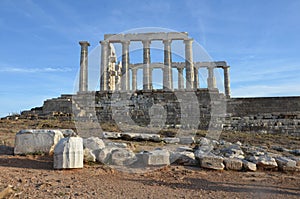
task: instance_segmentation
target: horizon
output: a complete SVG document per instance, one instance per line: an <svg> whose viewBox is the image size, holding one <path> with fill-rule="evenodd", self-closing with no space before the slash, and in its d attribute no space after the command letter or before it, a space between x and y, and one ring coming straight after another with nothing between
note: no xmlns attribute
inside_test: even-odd
<svg viewBox="0 0 300 199"><path fill-rule="evenodd" d="M151 1L144 3L135 0L131 1L98 2L93 0L88 3L77 1L36 1L32 0L20 1L1 0L0 5L0 17L1 41L2 47L0 51L1 98L0 117L41 106L46 99L58 97L62 94L74 94L74 86L79 68L80 50L79 41L83 40L90 41L89 56L99 55L99 41L104 39L104 34L124 32L136 28L154 27L174 30L180 32L186 32L199 43L214 61L225 61L230 65L231 97L263 97L300 96L299 60L300 42L300 14L298 10L300 2L296 0L284 1L245 1L241 2L236 0L223 1ZM159 61L161 55L157 55Z"/></svg>

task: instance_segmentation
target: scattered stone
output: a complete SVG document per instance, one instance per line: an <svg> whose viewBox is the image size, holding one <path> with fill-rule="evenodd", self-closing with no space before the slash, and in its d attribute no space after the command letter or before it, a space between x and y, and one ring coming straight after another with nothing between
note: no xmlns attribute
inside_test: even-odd
<svg viewBox="0 0 300 199"><path fill-rule="evenodd" d="M247 171L256 171L257 169L256 164L248 161L246 160L242 160L243 162L243 168Z"/></svg>
<svg viewBox="0 0 300 199"><path fill-rule="evenodd" d="M136 156L131 150L127 149L120 148L120 149L113 150L111 156L111 161L113 165L117 165L122 166L130 165L137 161L137 157Z"/></svg>
<svg viewBox="0 0 300 199"><path fill-rule="evenodd" d="M279 152L290 152L290 150L280 146L273 146L270 148Z"/></svg>
<svg viewBox="0 0 300 199"><path fill-rule="evenodd" d="M26 130L22 130L17 133L15 139L14 155L33 153L39 153L44 152L42 153L52 154L55 146L59 141L60 139L65 138L60 130L54 130L34 129L30 129Z"/></svg>
<svg viewBox="0 0 300 199"><path fill-rule="evenodd" d="M92 151L101 149L105 148L105 144L104 143L100 138L96 137L91 137L87 138L84 138L83 140L83 144L84 148L87 148L91 150Z"/></svg>
<svg viewBox="0 0 300 199"><path fill-rule="evenodd" d="M170 152L170 162L173 163L180 165L189 166L194 166L198 165L198 163L193 152L185 151L180 151L182 152L175 151L177 152Z"/></svg>
<svg viewBox="0 0 300 199"><path fill-rule="evenodd" d="M278 157L277 156L276 161L278 165L278 169L282 171L296 171L297 169L297 164L295 160L290 159L286 157Z"/></svg>
<svg viewBox="0 0 300 199"><path fill-rule="evenodd" d="M78 137L69 137L61 139L55 147L54 152L54 169L62 169L79 168L83 168L83 142L82 138Z"/></svg>
<svg viewBox="0 0 300 199"><path fill-rule="evenodd" d="M184 151L193 152L194 150L192 148L184 146L180 146L182 147L179 147L175 150L178 152L186 152Z"/></svg>
<svg viewBox="0 0 300 199"><path fill-rule="evenodd" d="M289 157L293 160L296 161L296 166L300 168L300 157Z"/></svg>
<svg viewBox="0 0 300 199"><path fill-rule="evenodd" d="M113 150L116 150L120 148L112 147L107 147L102 149L101 149L99 153L96 157L96 159L97 161L102 163L105 164L109 164L111 161L111 154Z"/></svg>
<svg viewBox="0 0 300 199"><path fill-rule="evenodd" d="M130 140L143 141L147 141L160 142L161 140L161 138L159 134L154 134L138 133L121 133L121 138L125 139L126 140Z"/></svg>
<svg viewBox="0 0 300 199"><path fill-rule="evenodd" d="M224 160L225 168L228 170L235 170L237 171L242 170L243 166L243 161L239 159L225 158Z"/></svg>
<svg viewBox="0 0 300 199"><path fill-rule="evenodd" d="M108 147L123 148L127 148L128 147L126 143L112 142L107 142L104 144Z"/></svg>
<svg viewBox="0 0 300 199"><path fill-rule="evenodd" d="M186 137L182 137L178 138L180 139L180 144L193 144L195 141L194 137L190 136L184 136Z"/></svg>
<svg viewBox="0 0 300 199"><path fill-rule="evenodd" d="M90 149L86 148L84 150L84 162L96 162L96 157L94 153L93 155L93 153Z"/></svg>
<svg viewBox="0 0 300 199"><path fill-rule="evenodd" d="M250 161L254 163L259 167L263 168L264 169L273 169L277 167L278 166L275 159L272 157L265 155L263 156L252 156L249 158L249 162Z"/></svg>
<svg viewBox="0 0 300 199"><path fill-rule="evenodd" d="M223 153L225 157L231 158L235 158L244 159L244 153L242 149L241 149L239 145L230 145L229 147L221 149L221 153Z"/></svg>
<svg viewBox="0 0 300 199"><path fill-rule="evenodd" d="M172 138L174 137L170 138L172 137L165 137L167 138L162 138L163 141L168 144L176 144L180 142L180 139L178 138L174 138L176 137Z"/></svg>
<svg viewBox="0 0 300 199"><path fill-rule="evenodd" d="M199 149L196 149L194 153L195 157L199 159L204 156L210 155L214 155L210 152L213 150L213 146L211 145L209 146L202 146L197 148Z"/></svg>
<svg viewBox="0 0 300 199"><path fill-rule="evenodd" d="M116 139L121 138L121 133L115 132L103 132L102 134L103 138L108 139Z"/></svg>
<svg viewBox="0 0 300 199"><path fill-rule="evenodd" d="M294 149L296 150L291 150L291 153L297 156L300 156L300 149Z"/></svg>
<svg viewBox="0 0 300 199"><path fill-rule="evenodd" d="M225 166L224 166L223 162L223 158L219 156L216 156L211 155L207 156L202 156L200 159L200 166L204 168L212 169L217 170L223 170Z"/></svg>
<svg viewBox="0 0 300 199"><path fill-rule="evenodd" d="M170 163L170 155L169 151L165 150L155 150L153 151L141 153L143 154L143 160L146 165L152 166L165 165L169 165Z"/></svg>

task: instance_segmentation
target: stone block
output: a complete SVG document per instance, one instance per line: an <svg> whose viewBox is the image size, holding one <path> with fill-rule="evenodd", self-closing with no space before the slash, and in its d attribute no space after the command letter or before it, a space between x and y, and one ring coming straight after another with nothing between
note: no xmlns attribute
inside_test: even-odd
<svg viewBox="0 0 300 199"><path fill-rule="evenodd" d="M223 170L225 166L224 166L223 162L223 158L219 156L209 155L207 156L202 156L200 159L200 167L205 168L216 170Z"/></svg>
<svg viewBox="0 0 300 199"><path fill-rule="evenodd" d="M105 148L105 145L103 141L101 141L103 140L97 137L90 137L88 138L84 138L83 140L83 144L84 148L87 148L93 151L96 150L102 149Z"/></svg>
<svg viewBox="0 0 300 199"><path fill-rule="evenodd" d="M167 138L162 138L163 141L168 144L176 144L180 142L180 139L178 138L165 137Z"/></svg>
<svg viewBox="0 0 300 199"><path fill-rule="evenodd" d="M113 150L111 153L111 163L114 165L125 166L130 165L137 161L137 157L136 156L131 150L127 149L119 148L120 149Z"/></svg>
<svg viewBox="0 0 300 199"><path fill-rule="evenodd" d="M297 162L296 161L286 157L277 157L275 158L278 166L278 169L282 171L296 171L298 169L297 164Z"/></svg>
<svg viewBox="0 0 300 199"><path fill-rule="evenodd" d="M194 166L198 165L198 161L195 158L195 156L193 152L187 151L179 151L181 152L175 151L177 152L170 152L170 163L174 163L180 165L190 166Z"/></svg>
<svg viewBox="0 0 300 199"><path fill-rule="evenodd" d="M155 150L148 152L144 152L143 155L143 160L145 164L146 165L151 166L168 165L170 164L170 155L169 151L165 150Z"/></svg>
<svg viewBox="0 0 300 199"><path fill-rule="evenodd" d="M276 160L272 157L265 155L263 156L253 156L249 157L249 161L250 161L256 164L258 168L259 167L265 169L272 169L277 168L278 165L277 164Z"/></svg>
<svg viewBox="0 0 300 199"><path fill-rule="evenodd" d="M86 148L84 150L84 162L96 162L96 156L95 155L90 149Z"/></svg>
<svg viewBox="0 0 300 199"><path fill-rule="evenodd" d="M79 168L83 168L83 156L84 158L83 151L83 142L82 138L78 137L68 137L60 140L55 147L54 152L54 169L64 169Z"/></svg>
<svg viewBox="0 0 300 199"><path fill-rule="evenodd" d="M182 137L178 138L180 139L180 144L192 144L196 141L195 140L193 136L184 136L186 137Z"/></svg>
<svg viewBox="0 0 300 199"><path fill-rule="evenodd" d="M60 130L55 130L33 129L29 129L27 130L23 130L19 131L16 135L15 140L14 154L16 155L20 154L37 153L41 152L45 153L52 154L55 146L59 141L60 139L65 138Z"/></svg>
<svg viewBox="0 0 300 199"><path fill-rule="evenodd" d="M243 160L243 168L247 171L256 171L257 169L256 164L248 161L247 160Z"/></svg>
<svg viewBox="0 0 300 199"><path fill-rule="evenodd" d="M243 161L239 159L225 158L224 160L225 168L228 170L235 170L237 171L242 170L243 166Z"/></svg>

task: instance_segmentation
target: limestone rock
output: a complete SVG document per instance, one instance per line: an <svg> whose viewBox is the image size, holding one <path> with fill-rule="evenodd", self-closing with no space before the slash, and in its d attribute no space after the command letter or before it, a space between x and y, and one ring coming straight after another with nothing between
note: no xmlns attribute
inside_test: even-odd
<svg viewBox="0 0 300 199"><path fill-rule="evenodd" d="M64 137L73 137L71 136L75 137L74 136L76 137L78 134L71 129L60 129L60 130L62 133Z"/></svg>
<svg viewBox="0 0 300 199"><path fill-rule="evenodd" d="M235 158L244 159L244 153L242 149L241 149L239 145L229 145L231 146L221 149L221 151L224 155L226 157L231 158Z"/></svg>
<svg viewBox="0 0 300 199"><path fill-rule="evenodd" d="M243 161L239 159L225 158L224 160L225 168L228 170L235 170L237 171L242 170L243 166Z"/></svg>
<svg viewBox="0 0 300 199"><path fill-rule="evenodd" d="M175 144L180 142L180 139L178 138L165 137L167 138L162 138L163 141L168 144Z"/></svg>
<svg viewBox="0 0 300 199"><path fill-rule="evenodd" d="M169 165L170 163L170 155L169 151L165 150L155 150L148 152L144 152L143 155L143 160L146 165L152 166L165 165Z"/></svg>
<svg viewBox="0 0 300 199"><path fill-rule="evenodd" d="M108 147L123 148L127 148L128 147L126 143L112 142L107 142L104 144Z"/></svg>
<svg viewBox="0 0 300 199"><path fill-rule="evenodd" d="M79 168L83 168L83 142L82 138L78 137L69 137L61 139L55 147L54 152L54 169L60 169Z"/></svg>
<svg viewBox="0 0 300 199"><path fill-rule="evenodd" d="M180 144L192 144L196 141L195 140L193 136L184 136L186 137L182 137L178 138L180 139Z"/></svg>
<svg viewBox="0 0 300 199"><path fill-rule="evenodd" d="M111 163L114 165L118 165L123 166L130 165L137 161L137 157L136 156L131 150L127 149L120 148L120 149L113 150L111 156Z"/></svg>
<svg viewBox="0 0 300 199"><path fill-rule="evenodd" d="M50 154L53 153L53 150L55 146L59 141L61 139L64 137L61 131L59 130L54 130L34 129L30 129L26 130L22 130L20 131L16 134L15 141L14 154L19 155L17 154L22 154L33 153L42 152Z"/></svg>
<svg viewBox="0 0 300 199"><path fill-rule="evenodd" d="M102 163L105 164L109 164L111 161L111 154L113 150L116 150L120 148L112 147L106 147L102 149L101 149L99 153L96 157L96 159L97 161Z"/></svg>
<svg viewBox="0 0 300 199"><path fill-rule="evenodd" d="M286 157L278 157L276 158L275 158L278 165L279 170L284 171L295 171L299 168L297 168L297 164L296 161Z"/></svg>
<svg viewBox="0 0 300 199"><path fill-rule="evenodd" d="M100 138L96 137L91 137L87 138L84 138L83 140L83 144L84 148L87 148L93 151L96 150L97 150L105 148L105 144L104 143Z"/></svg>
<svg viewBox="0 0 300 199"><path fill-rule="evenodd" d="M177 152L178 151L174 152L170 152L170 162L173 163L180 165L190 166L194 166L198 165L198 163L193 152L185 151Z"/></svg>
<svg viewBox="0 0 300 199"><path fill-rule="evenodd" d="M249 162L250 161L254 163L259 167L266 169L273 169L277 167L278 166L275 159L272 157L265 155L263 156L252 156L249 158Z"/></svg>
<svg viewBox="0 0 300 199"><path fill-rule="evenodd" d="M256 164L248 161L247 160L243 160L243 168L247 171L256 171L257 169Z"/></svg>
<svg viewBox="0 0 300 199"><path fill-rule="evenodd" d="M205 156L202 156L200 159L200 166L203 168L205 168L217 170L223 170L225 166L224 166L223 162L223 158L219 156L209 155Z"/></svg>
<svg viewBox="0 0 300 199"><path fill-rule="evenodd" d="M93 153L90 149L86 148L84 150L84 162L96 162L96 157L94 153L93 155Z"/></svg>

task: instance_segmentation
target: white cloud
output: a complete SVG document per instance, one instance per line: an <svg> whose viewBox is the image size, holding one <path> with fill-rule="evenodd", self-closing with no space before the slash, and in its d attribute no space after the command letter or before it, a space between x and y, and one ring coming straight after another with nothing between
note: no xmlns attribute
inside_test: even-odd
<svg viewBox="0 0 300 199"><path fill-rule="evenodd" d="M65 67L61 67L53 68L55 67L38 68L29 68L11 67L2 67L1 69L0 67L0 72L3 73L45 73L62 72L68 72L72 70L71 68Z"/></svg>

